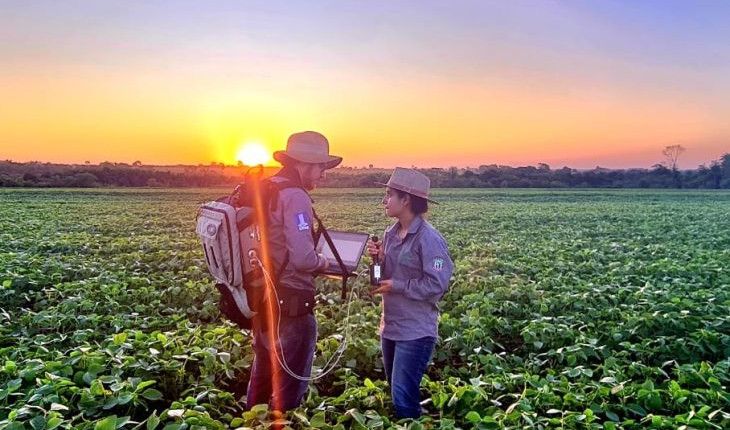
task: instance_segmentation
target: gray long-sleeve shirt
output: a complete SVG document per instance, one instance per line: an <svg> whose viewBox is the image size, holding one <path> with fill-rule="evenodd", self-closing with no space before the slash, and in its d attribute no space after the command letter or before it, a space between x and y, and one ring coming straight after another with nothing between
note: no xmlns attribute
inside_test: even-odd
<svg viewBox="0 0 730 430"><path fill-rule="evenodd" d="M449 254L446 242L437 230L418 215L412 222L405 237L401 240L398 235L399 222L386 229L384 237L384 250L383 279L393 279L392 292L383 295L383 310L380 329L381 335L385 338L398 341L412 340L428 336L437 338L438 330L438 309L437 304L447 290L454 266Z"/></svg>
<svg viewBox="0 0 730 430"><path fill-rule="evenodd" d="M295 289L315 291L313 273L324 268L325 260L316 253L311 230L315 229L311 198L305 191L299 188L286 188L279 191L276 209L270 212L268 232L271 258L275 261L277 268L284 260L288 250L289 256L289 262L279 277L279 285ZM271 181L284 181L285 179L274 177Z"/></svg>

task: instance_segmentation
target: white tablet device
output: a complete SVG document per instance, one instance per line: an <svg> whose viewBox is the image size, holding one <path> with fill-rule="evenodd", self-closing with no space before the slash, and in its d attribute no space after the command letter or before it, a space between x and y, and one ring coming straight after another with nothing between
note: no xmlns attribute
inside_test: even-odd
<svg viewBox="0 0 730 430"><path fill-rule="evenodd" d="M347 270L347 275L354 273L356 271L369 237L369 235L364 233L359 233L327 230ZM320 235L316 247L316 252L323 254L328 260L330 266L321 274L341 276L344 275L329 245L325 240L324 235Z"/></svg>

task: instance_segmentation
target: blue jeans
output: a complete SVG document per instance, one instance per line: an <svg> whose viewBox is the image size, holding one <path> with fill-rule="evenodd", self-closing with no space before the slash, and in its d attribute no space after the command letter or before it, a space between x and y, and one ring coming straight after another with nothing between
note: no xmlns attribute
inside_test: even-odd
<svg viewBox="0 0 730 430"><path fill-rule="evenodd" d="M417 418L421 416L420 395L420 386L421 380L434 350L436 338L432 337L425 337L408 341L395 341L380 337L383 356L383 361L387 379L391 387L391 395L398 418Z"/></svg>
<svg viewBox="0 0 730 430"><path fill-rule="evenodd" d="M299 407L308 387L308 382L299 380L286 373L277 360L269 338L271 334L267 331L254 333L253 348L255 356L247 391L246 408L250 409L257 404L268 404L272 410L284 411ZM289 317L282 315L279 333L285 361L292 373L305 377L310 376L316 346L317 334L317 323L313 314L307 314L296 317ZM276 326L273 331L276 337Z"/></svg>

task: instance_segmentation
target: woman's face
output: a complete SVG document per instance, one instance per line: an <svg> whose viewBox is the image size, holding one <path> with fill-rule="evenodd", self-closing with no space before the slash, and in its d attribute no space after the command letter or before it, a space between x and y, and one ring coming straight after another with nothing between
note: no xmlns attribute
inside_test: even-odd
<svg viewBox="0 0 730 430"><path fill-rule="evenodd" d="M386 191L382 203L385 208L386 215L390 217L399 217L403 212L408 210L407 201L408 201L407 197L399 197L398 193L394 190L389 187L386 187Z"/></svg>

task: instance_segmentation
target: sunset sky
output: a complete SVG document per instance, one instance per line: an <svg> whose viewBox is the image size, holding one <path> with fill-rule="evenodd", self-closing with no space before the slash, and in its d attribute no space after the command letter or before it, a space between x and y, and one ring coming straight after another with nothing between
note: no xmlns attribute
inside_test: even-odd
<svg viewBox="0 0 730 430"><path fill-rule="evenodd" d="M317 129L329 138L332 152L344 157L344 165L443 167L489 164L527 165L545 162L554 167L649 167L662 160L661 149L679 143L687 149L678 166L691 169L730 150L730 1L596 1L271 1L45 1L19 0L0 3L0 159L79 163L108 161L162 164L234 163L243 143L259 142L270 150L283 149L289 133Z"/></svg>

